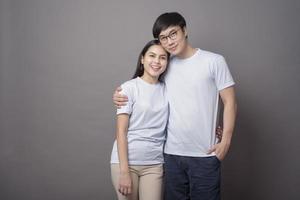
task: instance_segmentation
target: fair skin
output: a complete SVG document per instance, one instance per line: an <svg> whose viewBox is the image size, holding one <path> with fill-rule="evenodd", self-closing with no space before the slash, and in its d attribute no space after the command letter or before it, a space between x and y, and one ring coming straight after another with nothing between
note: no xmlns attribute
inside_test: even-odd
<svg viewBox="0 0 300 200"><path fill-rule="evenodd" d="M220 96L223 103L224 104L223 127L222 139L221 142L215 145L208 150L207 154L215 153L218 159L222 161L225 157L229 149L234 128L235 121L237 109L237 105L235 97L235 92L233 87L229 87L220 91ZM185 59L190 57L195 54L197 50L190 45L186 37L187 35L187 31L185 27L181 28L178 26L171 26L159 33L159 39L165 37L168 39L162 43L163 48L171 54L181 59ZM118 88L115 92L113 96L113 100L116 106L120 106L126 104L127 100L127 97L119 94L120 89ZM176 31L176 39L172 39L166 36L171 36ZM218 129L216 133L220 132Z"/></svg>
<svg viewBox="0 0 300 200"><path fill-rule="evenodd" d="M167 52L159 45L152 45L145 54L146 55L142 57L141 62L144 66L144 73L142 77L141 78L147 82L151 84L154 84L158 82L158 78L160 74L162 74L166 69L168 56L167 58Z"/></svg>
<svg viewBox="0 0 300 200"><path fill-rule="evenodd" d="M130 174L128 159L128 146L127 135L129 123L129 114L119 114L117 116L116 139L117 141L120 171L119 183L119 187L118 189L120 193L126 196L132 194L132 180ZM159 45L152 45L147 51L143 57L142 56L141 62L144 67L144 72L141 78L146 82L150 84L154 84L158 83L158 79L161 74L166 70L168 59L166 51Z"/></svg>
<svg viewBox="0 0 300 200"><path fill-rule="evenodd" d="M235 121L237 109L237 105L235 96L235 92L233 87L229 87L220 91L220 96L222 101L224 105L223 120L223 132L222 139L220 143L214 145L208 152L208 154L215 152L216 155L218 159L222 161L225 157L229 149L231 142Z"/></svg>

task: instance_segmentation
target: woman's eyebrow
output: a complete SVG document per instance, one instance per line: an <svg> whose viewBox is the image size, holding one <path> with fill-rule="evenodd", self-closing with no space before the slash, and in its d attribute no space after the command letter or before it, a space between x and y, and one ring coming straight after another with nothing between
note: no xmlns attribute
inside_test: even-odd
<svg viewBox="0 0 300 200"><path fill-rule="evenodd" d="M157 55L156 53L149 51L149 54L152 54ZM160 56L167 56L167 54L158 54Z"/></svg>

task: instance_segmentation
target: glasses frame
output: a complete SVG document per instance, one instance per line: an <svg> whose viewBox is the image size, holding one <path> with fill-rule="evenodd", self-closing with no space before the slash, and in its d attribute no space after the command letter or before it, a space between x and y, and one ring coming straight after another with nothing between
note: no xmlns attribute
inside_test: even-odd
<svg viewBox="0 0 300 200"><path fill-rule="evenodd" d="M160 37L159 35L158 39L161 44L166 44L168 42L168 38L171 40L176 40L178 33L178 31L182 28L178 28L176 29L171 31L168 35Z"/></svg>

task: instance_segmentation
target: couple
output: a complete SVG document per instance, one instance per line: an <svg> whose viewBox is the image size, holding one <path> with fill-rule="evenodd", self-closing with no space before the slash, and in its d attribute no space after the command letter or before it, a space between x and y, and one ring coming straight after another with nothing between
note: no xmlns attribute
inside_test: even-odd
<svg viewBox="0 0 300 200"><path fill-rule="evenodd" d="M136 71L133 79L126 82L114 94L114 103L118 106L117 115L116 140L113 147L111 158L111 165L112 181L119 200L158 200L162 199L162 192L165 200L216 200L220 199L221 162L228 152L234 127L236 112L236 104L233 80L224 58L220 55L192 47L188 42L188 33L185 20L178 12L160 14L153 26L153 35L155 39L146 44L139 57ZM223 118L223 129L221 142L216 136L216 127L219 95L224 105Z"/></svg>

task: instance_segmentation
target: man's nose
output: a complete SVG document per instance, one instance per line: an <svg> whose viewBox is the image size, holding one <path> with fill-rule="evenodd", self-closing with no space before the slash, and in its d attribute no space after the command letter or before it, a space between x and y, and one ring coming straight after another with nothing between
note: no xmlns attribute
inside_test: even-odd
<svg viewBox="0 0 300 200"><path fill-rule="evenodd" d="M173 44L174 40L173 40L169 37L167 37L167 43L168 45Z"/></svg>

